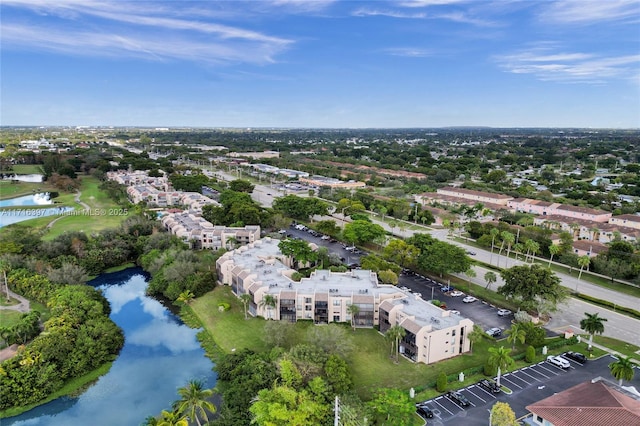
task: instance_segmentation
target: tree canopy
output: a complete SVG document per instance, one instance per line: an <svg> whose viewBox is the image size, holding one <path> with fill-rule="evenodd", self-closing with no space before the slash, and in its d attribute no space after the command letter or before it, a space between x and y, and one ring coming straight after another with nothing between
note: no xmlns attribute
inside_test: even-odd
<svg viewBox="0 0 640 426"><path fill-rule="evenodd" d="M539 265L529 265L515 266L502 272L501 275L505 283L503 286L499 287L498 292L503 295L517 300L523 309L530 310L538 312L540 303L547 303L551 305L553 309L568 297L568 291L560 285L560 279L549 269Z"/></svg>

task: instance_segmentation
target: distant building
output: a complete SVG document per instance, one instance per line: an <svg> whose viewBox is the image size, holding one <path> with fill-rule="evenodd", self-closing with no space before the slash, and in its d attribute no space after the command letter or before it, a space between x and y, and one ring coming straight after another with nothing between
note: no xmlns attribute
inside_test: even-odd
<svg viewBox="0 0 640 426"><path fill-rule="evenodd" d="M610 218L609 223L616 225L637 229L640 229L640 215L623 214L625 215L613 216Z"/></svg>
<svg viewBox="0 0 640 426"><path fill-rule="evenodd" d="M263 152L232 152L228 153L228 156L236 158L237 157L243 157L255 159L270 158L277 158L281 155L276 151L265 151Z"/></svg>
<svg viewBox="0 0 640 426"><path fill-rule="evenodd" d="M436 193L443 195L457 197L477 202L478 203L487 203L506 206L508 201L514 198L503 194L492 193L461 188L450 187L438 188Z"/></svg>
<svg viewBox="0 0 640 426"><path fill-rule="evenodd" d="M359 310L353 321L357 327L372 327L379 325L382 332L394 325L400 325L407 333L400 343L400 352L414 362L431 363L456 356L470 350L470 343L467 337L473 327L473 321L444 310L414 295L406 293L394 286L379 284L375 273L367 270L355 270L344 273L334 273L324 270L315 271L309 278L302 278L300 282L293 281L291 277L294 271L288 265L291 261L278 250L278 240L266 238L226 253L217 260L216 265L218 278L221 284L230 285L235 295L248 294L252 297L247 308L251 315L285 321L311 320L318 324L352 321L348 308L352 304L358 306ZM267 294L275 297L275 306L269 307L262 302Z"/></svg>
<svg viewBox="0 0 640 426"><path fill-rule="evenodd" d="M319 187L342 188L350 189L353 188L363 188L367 186L364 182L350 181L342 181L337 179L316 175L309 177L300 177L298 181L306 183L310 185Z"/></svg>

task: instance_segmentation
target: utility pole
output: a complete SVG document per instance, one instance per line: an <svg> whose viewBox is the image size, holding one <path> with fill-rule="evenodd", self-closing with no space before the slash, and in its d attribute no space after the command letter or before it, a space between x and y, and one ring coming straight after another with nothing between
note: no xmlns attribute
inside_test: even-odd
<svg viewBox="0 0 640 426"><path fill-rule="evenodd" d="M340 416L339 398L336 394L335 398L334 407L334 426L339 426Z"/></svg>

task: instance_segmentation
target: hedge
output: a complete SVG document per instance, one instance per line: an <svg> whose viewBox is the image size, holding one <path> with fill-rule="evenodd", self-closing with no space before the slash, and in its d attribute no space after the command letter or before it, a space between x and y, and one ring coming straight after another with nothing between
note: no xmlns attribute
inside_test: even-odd
<svg viewBox="0 0 640 426"><path fill-rule="evenodd" d="M597 298L585 294L579 293L574 293L574 297L578 298L585 301L590 302L605 307L612 308L614 311L624 313L628 315L637 319L640 319L640 311L630 308L622 306L617 305L610 301Z"/></svg>

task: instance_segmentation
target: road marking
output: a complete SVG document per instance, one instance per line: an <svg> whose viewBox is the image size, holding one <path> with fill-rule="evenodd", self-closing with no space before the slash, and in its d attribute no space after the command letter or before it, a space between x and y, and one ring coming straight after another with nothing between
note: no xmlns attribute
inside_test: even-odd
<svg viewBox="0 0 640 426"><path fill-rule="evenodd" d="M441 407L451 415L454 415L454 413L450 411L436 400L444 397L440 397L432 401L434 402L434 403L439 405Z"/></svg>
<svg viewBox="0 0 640 426"><path fill-rule="evenodd" d="M483 392L491 396L495 399L497 397L483 388L477 385L476 384L476 388L479 389Z"/></svg>
<svg viewBox="0 0 640 426"><path fill-rule="evenodd" d="M516 373L519 373L519 371L515 371L510 373L510 377L514 377L519 380L527 384L527 385L531 385L531 383L530 383L516 375Z"/></svg>
<svg viewBox="0 0 640 426"><path fill-rule="evenodd" d="M548 368L547 367L546 365L538 364L542 369L547 371L552 374L556 376L560 374Z"/></svg>
<svg viewBox="0 0 640 426"><path fill-rule="evenodd" d="M526 367L526 368L519 371L526 375L530 377L534 380L539 381L539 379L537 379L537 378L530 375L526 372L524 370L530 367Z"/></svg>
<svg viewBox="0 0 640 426"><path fill-rule="evenodd" d="M477 395L468 388L466 390L473 395L479 399L483 402L486 403L487 401Z"/></svg>
<svg viewBox="0 0 640 426"><path fill-rule="evenodd" d="M503 379L511 383L515 386L520 389L523 389L523 387L522 387L510 380L509 379L508 377L502 376L501 375L501 379Z"/></svg>
<svg viewBox="0 0 640 426"><path fill-rule="evenodd" d="M538 371L539 370L532 368L536 366L531 366L530 368L534 371L535 371L536 374L539 374L548 379L550 378L550 377L546 375L542 372Z"/></svg>

